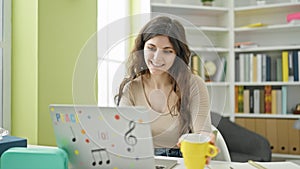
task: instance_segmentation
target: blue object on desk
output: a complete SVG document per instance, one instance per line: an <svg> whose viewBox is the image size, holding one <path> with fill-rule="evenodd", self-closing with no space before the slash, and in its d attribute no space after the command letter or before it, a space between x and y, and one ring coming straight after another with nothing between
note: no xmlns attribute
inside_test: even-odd
<svg viewBox="0 0 300 169"><path fill-rule="evenodd" d="M6 135L8 136L3 136L3 138L4 139L0 140L0 156L2 156L3 152L4 152L10 148L15 147L27 147L27 140L23 138L12 136Z"/></svg>
<svg viewBox="0 0 300 169"><path fill-rule="evenodd" d="M65 151L59 148L30 148L14 147L16 148L11 148L3 153L2 157L1 158L1 169L68 169L68 160L67 155Z"/></svg>

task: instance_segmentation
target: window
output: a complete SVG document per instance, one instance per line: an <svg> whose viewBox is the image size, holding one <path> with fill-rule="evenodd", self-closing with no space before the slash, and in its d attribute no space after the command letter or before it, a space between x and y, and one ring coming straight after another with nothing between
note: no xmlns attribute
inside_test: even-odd
<svg viewBox="0 0 300 169"><path fill-rule="evenodd" d="M125 19L129 14L129 0L124 1L114 0L109 0L105 1L98 1L98 38L97 42L98 56L98 106L111 106L115 105L113 99L116 92L117 87L120 83L125 73L125 69L124 62L127 53L128 39L129 38L125 36L129 34L129 26Z"/></svg>
<svg viewBox="0 0 300 169"><path fill-rule="evenodd" d="M11 93L11 82L10 84L11 78L11 70L10 72L11 66L10 68L11 62L11 0L0 0L0 127L2 127L9 130L10 132L11 126L11 103L10 99Z"/></svg>
<svg viewBox="0 0 300 169"><path fill-rule="evenodd" d="M130 49L130 44L135 36L136 32L146 23L149 18L150 6L150 0L141 1L125 0L121 1L117 0L110 0L102 1L98 0L98 33L97 37L98 63L98 106L115 106L114 97L118 90L120 84L124 77L126 69L125 68L125 61L129 53Z"/></svg>

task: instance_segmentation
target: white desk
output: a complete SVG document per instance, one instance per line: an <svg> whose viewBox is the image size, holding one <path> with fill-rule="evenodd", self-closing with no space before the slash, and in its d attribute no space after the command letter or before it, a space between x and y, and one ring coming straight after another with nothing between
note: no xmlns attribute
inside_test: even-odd
<svg viewBox="0 0 300 169"><path fill-rule="evenodd" d="M205 169L258 169L247 163L230 162L216 161L211 161L210 165L206 166ZM268 169L300 169L300 166L292 162L256 162L259 164ZM159 156L154 158L165 159L171 159L176 160L178 161L178 165L173 168L176 169L185 169L183 160L182 158L166 157Z"/></svg>
<svg viewBox="0 0 300 169"><path fill-rule="evenodd" d="M218 161L211 161L211 162L207 167L206 165L205 169L258 169L247 163L230 162ZM300 165L298 165L295 163L289 161L287 162L256 162L259 164L268 169L300 169ZM184 165L184 162L182 158L170 157L161 156L157 156L154 158L163 159L170 159L177 160L178 164L172 169L186 169ZM58 147L44 146L28 145L28 147L35 147L52 148L56 148Z"/></svg>

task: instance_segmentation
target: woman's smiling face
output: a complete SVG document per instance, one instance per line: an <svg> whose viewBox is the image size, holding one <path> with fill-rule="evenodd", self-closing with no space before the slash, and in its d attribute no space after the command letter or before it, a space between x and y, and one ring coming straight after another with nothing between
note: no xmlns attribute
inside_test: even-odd
<svg viewBox="0 0 300 169"><path fill-rule="evenodd" d="M170 42L168 37L166 36L160 35L152 38L147 41L146 42L144 48L144 58L149 70L151 74L155 75L159 75L164 73L168 71L173 64L176 56L176 52L173 47L173 46Z"/></svg>

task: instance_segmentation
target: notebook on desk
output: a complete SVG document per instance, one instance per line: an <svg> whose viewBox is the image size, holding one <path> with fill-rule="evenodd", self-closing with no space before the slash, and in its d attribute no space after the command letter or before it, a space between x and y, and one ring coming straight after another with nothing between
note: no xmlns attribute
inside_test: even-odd
<svg viewBox="0 0 300 169"><path fill-rule="evenodd" d="M49 107L57 144L58 147L64 149L68 155L70 164L69 169L81 169L110 168L119 169L123 168L138 169L155 169L153 168L166 169L171 168L177 164L177 160L163 160L155 161L154 156L153 145L150 124L148 115L149 113L147 109L136 107L107 107L67 105L50 105Z"/></svg>

